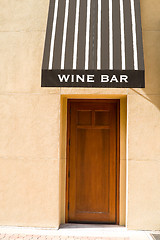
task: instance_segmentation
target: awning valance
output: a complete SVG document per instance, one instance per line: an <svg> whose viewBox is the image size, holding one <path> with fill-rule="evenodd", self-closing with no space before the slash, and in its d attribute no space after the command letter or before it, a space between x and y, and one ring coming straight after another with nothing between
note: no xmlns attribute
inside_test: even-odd
<svg viewBox="0 0 160 240"><path fill-rule="evenodd" d="M50 0L48 20L42 69L42 87L100 87L133 88L141 88L145 87L144 74L144 66L143 51L140 8L140 0Z"/></svg>

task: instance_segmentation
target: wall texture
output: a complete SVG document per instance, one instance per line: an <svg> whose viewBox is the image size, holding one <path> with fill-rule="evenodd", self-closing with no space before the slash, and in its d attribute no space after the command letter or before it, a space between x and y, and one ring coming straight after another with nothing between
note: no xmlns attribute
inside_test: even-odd
<svg viewBox="0 0 160 240"><path fill-rule="evenodd" d="M41 77L41 66L42 60L49 0L0 0L0 117L0 207L0 225L51 227L57 228L62 220L61 206L59 201L60 197L60 169L62 156L60 154L60 121L61 95L87 96L92 94L108 96L112 94L127 96L128 124L128 175L127 224L128 228L137 229L160 229L160 190L159 186L160 180L160 59L160 0L141 0L142 20L146 76L146 89L65 89L55 88L45 89L40 87Z"/></svg>

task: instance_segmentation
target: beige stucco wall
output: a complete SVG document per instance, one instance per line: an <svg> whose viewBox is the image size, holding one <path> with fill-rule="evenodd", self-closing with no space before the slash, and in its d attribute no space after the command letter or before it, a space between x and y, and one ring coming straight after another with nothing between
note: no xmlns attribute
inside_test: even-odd
<svg viewBox="0 0 160 240"><path fill-rule="evenodd" d="M106 97L118 96L127 100L127 116L124 120L126 108L122 109L122 121L127 123L128 134L127 139L128 146L127 153L128 158L126 161L126 153L122 154L121 171L121 197L125 200L121 202L121 223L125 222L125 205L126 207L126 219L128 228L141 229L160 229L160 206L159 202L160 196L160 121L160 36L160 0L141 0L143 35L146 72L146 89L76 89L40 88L41 74L41 67L49 0L0 0L0 117L0 216L0 225L48 227L58 227L60 223L64 221L65 157L65 141L62 137L62 132L65 132L65 108L63 102L65 97ZM125 181L125 167L127 163L127 181ZM128 190L126 199L124 191L126 184ZM127 135L122 130L124 140ZM125 102L121 105L125 107ZM127 198L127 204L124 203Z"/></svg>

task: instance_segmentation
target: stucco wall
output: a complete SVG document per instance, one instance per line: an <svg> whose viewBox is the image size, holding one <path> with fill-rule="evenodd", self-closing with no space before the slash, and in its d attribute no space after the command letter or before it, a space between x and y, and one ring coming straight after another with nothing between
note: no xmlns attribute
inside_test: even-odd
<svg viewBox="0 0 160 240"><path fill-rule="evenodd" d="M127 164L128 172L127 223L128 228L141 229L160 229L160 190L159 186L160 180L160 59L160 0L141 0L143 34L146 75L146 89L80 89L40 88L42 60L49 0L0 0L0 117L0 210L0 225L51 227L58 227L63 218L63 210L59 201L61 194L60 187L62 187L60 174L63 172L61 139L60 134L61 124L61 95L87 96L94 93L93 97L101 95L107 97L113 94L127 96L128 146L128 159Z"/></svg>
<svg viewBox="0 0 160 240"><path fill-rule="evenodd" d="M160 0L141 0L142 18L143 39L144 45L144 52L146 75L146 89L130 89L128 93L128 221L128 227L136 229L160 229L160 206L159 202L160 196L160 190L159 186L160 182L160 46Z"/></svg>

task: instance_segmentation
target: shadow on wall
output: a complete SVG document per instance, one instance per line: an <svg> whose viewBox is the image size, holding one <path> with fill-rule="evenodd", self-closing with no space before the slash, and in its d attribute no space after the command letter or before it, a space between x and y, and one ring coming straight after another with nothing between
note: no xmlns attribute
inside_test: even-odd
<svg viewBox="0 0 160 240"><path fill-rule="evenodd" d="M144 29L143 34L143 42L144 52L145 72L145 88L143 89L133 89L132 87L132 91L133 91L141 96L153 104L159 109L160 109L160 44L160 35L159 31L145 31Z"/></svg>
<svg viewBox="0 0 160 240"><path fill-rule="evenodd" d="M132 88L131 87L132 91L133 91L137 94L145 99L151 103L155 106L160 110L160 93L159 96L159 101L156 100L158 99L154 97L157 95L152 94L154 95L145 93L144 89L143 92L144 90L144 95L141 93Z"/></svg>

